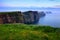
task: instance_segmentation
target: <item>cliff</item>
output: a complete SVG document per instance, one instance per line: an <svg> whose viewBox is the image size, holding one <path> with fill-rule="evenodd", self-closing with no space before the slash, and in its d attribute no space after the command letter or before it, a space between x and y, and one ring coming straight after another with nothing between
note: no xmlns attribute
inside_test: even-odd
<svg viewBox="0 0 60 40"><path fill-rule="evenodd" d="M41 11L40 13L39 11L39 16L42 17L44 17L46 15L45 12Z"/></svg>
<svg viewBox="0 0 60 40"><path fill-rule="evenodd" d="M0 12L0 24L11 23L28 23L26 24L30 23L33 23L38 21L39 19L39 15L37 11L30 11L22 12L19 11L15 12Z"/></svg>
<svg viewBox="0 0 60 40"><path fill-rule="evenodd" d="M36 11L28 11L23 13L24 15L24 23L34 23L38 22L39 18L39 13Z"/></svg>

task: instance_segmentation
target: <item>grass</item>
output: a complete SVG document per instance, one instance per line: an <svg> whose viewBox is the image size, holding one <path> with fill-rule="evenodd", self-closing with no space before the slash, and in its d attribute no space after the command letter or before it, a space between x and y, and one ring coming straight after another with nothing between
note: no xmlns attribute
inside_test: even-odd
<svg viewBox="0 0 60 40"><path fill-rule="evenodd" d="M40 26L32 25L20 24L0 24L0 40L60 40L60 28L55 28L48 26Z"/></svg>

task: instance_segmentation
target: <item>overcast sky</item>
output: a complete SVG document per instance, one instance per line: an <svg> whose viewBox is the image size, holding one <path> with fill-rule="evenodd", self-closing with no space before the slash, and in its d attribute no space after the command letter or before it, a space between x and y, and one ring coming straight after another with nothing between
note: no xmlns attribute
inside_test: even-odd
<svg viewBox="0 0 60 40"><path fill-rule="evenodd" d="M39 7L56 7L54 6L59 7L60 7L60 0L0 0L0 8L1 6L6 7L23 7L21 6L26 7L32 7L30 6Z"/></svg>

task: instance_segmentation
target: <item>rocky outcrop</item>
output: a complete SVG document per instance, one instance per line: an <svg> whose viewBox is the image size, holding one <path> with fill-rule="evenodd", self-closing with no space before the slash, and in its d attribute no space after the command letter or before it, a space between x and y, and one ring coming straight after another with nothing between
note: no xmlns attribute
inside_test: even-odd
<svg viewBox="0 0 60 40"><path fill-rule="evenodd" d="M42 17L44 17L46 15L45 12L41 11L40 13L39 11L39 16Z"/></svg>
<svg viewBox="0 0 60 40"><path fill-rule="evenodd" d="M24 23L36 23L39 19L39 13L36 11L28 11L23 13L24 15Z"/></svg>
<svg viewBox="0 0 60 40"><path fill-rule="evenodd" d="M47 14L51 14L53 12L50 11L46 11Z"/></svg>
<svg viewBox="0 0 60 40"><path fill-rule="evenodd" d="M30 11L22 12L19 11L15 12L1 12L0 15L0 24L11 23L33 23L38 21L39 19L39 13L36 11Z"/></svg>

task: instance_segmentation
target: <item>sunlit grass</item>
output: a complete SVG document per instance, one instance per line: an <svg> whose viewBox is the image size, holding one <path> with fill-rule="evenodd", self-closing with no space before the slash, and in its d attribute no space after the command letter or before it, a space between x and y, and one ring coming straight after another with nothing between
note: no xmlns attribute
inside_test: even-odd
<svg viewBox="0 0 60 40"><path fill-rule="evenodd" d="M60 28L55 28L48 26L42 26L32 25L20 24L0 24L0 40L60 40Z"/></svg>

